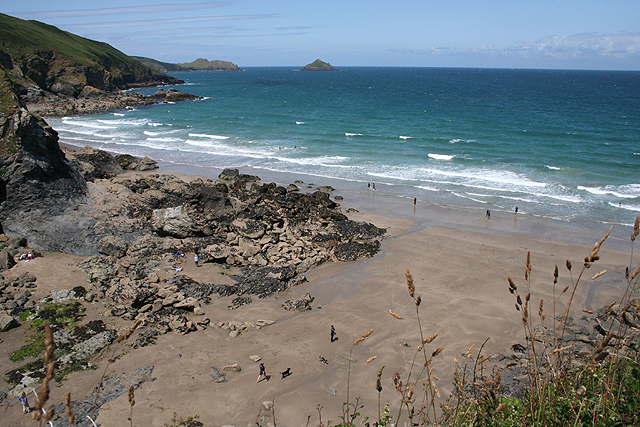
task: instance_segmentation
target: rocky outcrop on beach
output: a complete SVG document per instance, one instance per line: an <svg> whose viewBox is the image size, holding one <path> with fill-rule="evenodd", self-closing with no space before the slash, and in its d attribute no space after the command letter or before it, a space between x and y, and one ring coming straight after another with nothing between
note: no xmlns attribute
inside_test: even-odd
<svg viewBox="0 0 640 427"><path fill-rule="evenodd" d="M125 178L98 179L89 185L88 201L58 217L56 224L71 224L83 219L83 226L58 238L70 252L93 256L80 265L97 291L107 296L113 304L112 314L132 320L142 313L145 320L157 322L161 319L149 315L168 307L194 311L213 294L238 297L232 308L250 303L250 294L263 299L305 281L304 274L309 268L330 260L351 260L374 255L379 248L379 241L386 231L375 226L349 220L341 213L338 205L324 192L307 193L291 192L274 184L258 184L258 177L240 174L237 170L225 170L217 181L199 179L188 183L172 175L136 175ZM233 285L193 283L189 278L177 276L169 281L159 281L153 269L178 263L183 253L197 253L201 263L213 263L240 268Z"/></svg>

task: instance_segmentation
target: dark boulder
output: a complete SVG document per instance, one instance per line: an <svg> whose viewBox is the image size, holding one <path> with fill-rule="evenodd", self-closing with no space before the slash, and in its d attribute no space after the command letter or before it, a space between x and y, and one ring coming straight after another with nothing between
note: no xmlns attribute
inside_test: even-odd
<svg viewBox="0 0 640 427"><path fill-rule="evenodd" d="M380 242L376 241L371 242L346 242L337 244L334 249L334 256L340 261L354 261L360 258L369 258L375 255L380 249Z"/></svg>

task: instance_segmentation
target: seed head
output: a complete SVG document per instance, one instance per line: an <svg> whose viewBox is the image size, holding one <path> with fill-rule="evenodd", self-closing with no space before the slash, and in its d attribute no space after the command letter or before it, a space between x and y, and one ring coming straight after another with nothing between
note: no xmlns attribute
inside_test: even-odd
<svg viewBox="0 0 640 427"><path fill-rule="evenodd" d="M409 294L413 299L415 296L415 286L412 277L408 268L406 270L406 277Z"/></svg>
<svg viewBox="0 0 640 427"><path fill-rule="evenodd" d="M402 317L398 314L394 312L390 309L389 310L389 314L393 316L393 317L397 319L402 320Z"/></svg>

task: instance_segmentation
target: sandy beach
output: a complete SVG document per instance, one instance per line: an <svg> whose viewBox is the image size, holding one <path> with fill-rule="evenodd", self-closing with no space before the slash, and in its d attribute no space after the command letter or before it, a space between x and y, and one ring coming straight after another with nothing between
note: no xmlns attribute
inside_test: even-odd
<svg viewBox="0 0 640 427"><path fill-rule="evenodd" d="M119 374L152 363L154 381L145 383L136 391L132 425L161 427L172 422L172 418L196 416L206 426L232 425L238 427L253 425L264 401L274 402L277 425L291 427L318 424L318 406L324 422L338 423L347 391L348 359L354 340L372 328L373 333L353 349L349 389L352 402L358 396L365 406L361 413L373 418L377 412L376 374L383 364L381 403L390 402L394 414L398 409L399 393L393 388L392 377L397 371L405 380L420 341L414 302L408 294L405 273L408 267L415 281L417 295L421 296L420 317L424 335L439 334L427 349L444 348L433 364L443 399L449 395L455 359L464 364L464 355L473 344L476 350L488 338L483 354L512 355L511 345L525 341L521 320L508 289L507 277L511 277L519 287L526 288L524 277L526 254L531 252L531 300L536 308L542 298L549 323L553 312L553 266L560 266L560 278L556 290L556 315L563 311L568 295L557 296L572 281L564 264L567 259L574 263L574 281L584 258L601 235L575 226L558 227L554 222L503 213L486 220L482 212L466 212L419 202L415 208L409 200L400 208L383 196L343 194L338 187L334 195L343 195L342 208L351 220L371 222L388 230L381 252L371 259L323 264L307 272L307 282L274 297L258 299L235 310L227 310L231 298L214 297L202 316L211 319L211 326L188 335L166 334L159 337L156 345L135 349L125 347L120 357L108 367L107 375ZM595 310L620 298L624 290L624 268L629 265L630 245L619 239L604 243L598 262L586 272L573 300L573 314L577 321L583 308ZM46 296L51 289L67 289L87 283L85 275L74 266L82 257L46 252L42 258L22 262L3 275L10 278L28 271L38 278L34 299ZM59 404L70 390L74 399L85 398L99 381L106 363L106 355L99 355L96 370L74 373L52 390L52 401ZM96 422L105 427L127 425L130 408L126 394L102 407ZM29 332L25 325L0 335L0 364L5 372L19 365L8 360L8 354L21 346ZM196 269L189 253L182 272L198 281L219 284L229 280L218 265L208 263ZM16 398L8 397L0 405L0 415L8 425L30 425ZM215 322L255 322L262 319L276 322L261 329L250 329L236 337L229 337L229 331L215 326ZM121 329L131 326L119 318L101 316L102 302L87 303L87 320L98 318ZM314 297L311 312L287 312L281 307L285 300L302 298L307 293ZM226 372L226 383L212 381L213 367L221 368L237 363L241 372ZM256 383L260 365L248 357L259 354L270 379ZM616 236L630 236L632 226L615 228ZM330 326L334 324L338 339L330 343ZM608 272L592 281L591 277L605 268ZM290 368L291 375L282 379L280 372ZM390 316L389 309L403 318ZM0 389L8 392L6 383Z"/></svg>

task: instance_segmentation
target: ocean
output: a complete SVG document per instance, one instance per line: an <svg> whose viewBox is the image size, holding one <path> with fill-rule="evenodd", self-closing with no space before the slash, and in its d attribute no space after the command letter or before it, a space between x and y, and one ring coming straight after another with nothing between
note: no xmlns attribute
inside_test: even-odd
<svg viewBox="0 0 640 427"><path fill-rule="evenodd" d="M88 145L109 151L150 157L159 162L216 169L231 167L259 175L298 176L306 182L333 186L340 191L386 194L402 203L445 205L479 212L512 213L517 206L519 214L576 224L632 224L640 210L640 72L480 69L346 67L336 72L302 72L292 68L257 67L238 72L206 72L172 73L188 83L175 88L206 98L202 100L152 106L101 114L46 119L65 144L81 147ZM140 89L140 93L151 94L155 89Z"/></svg>

